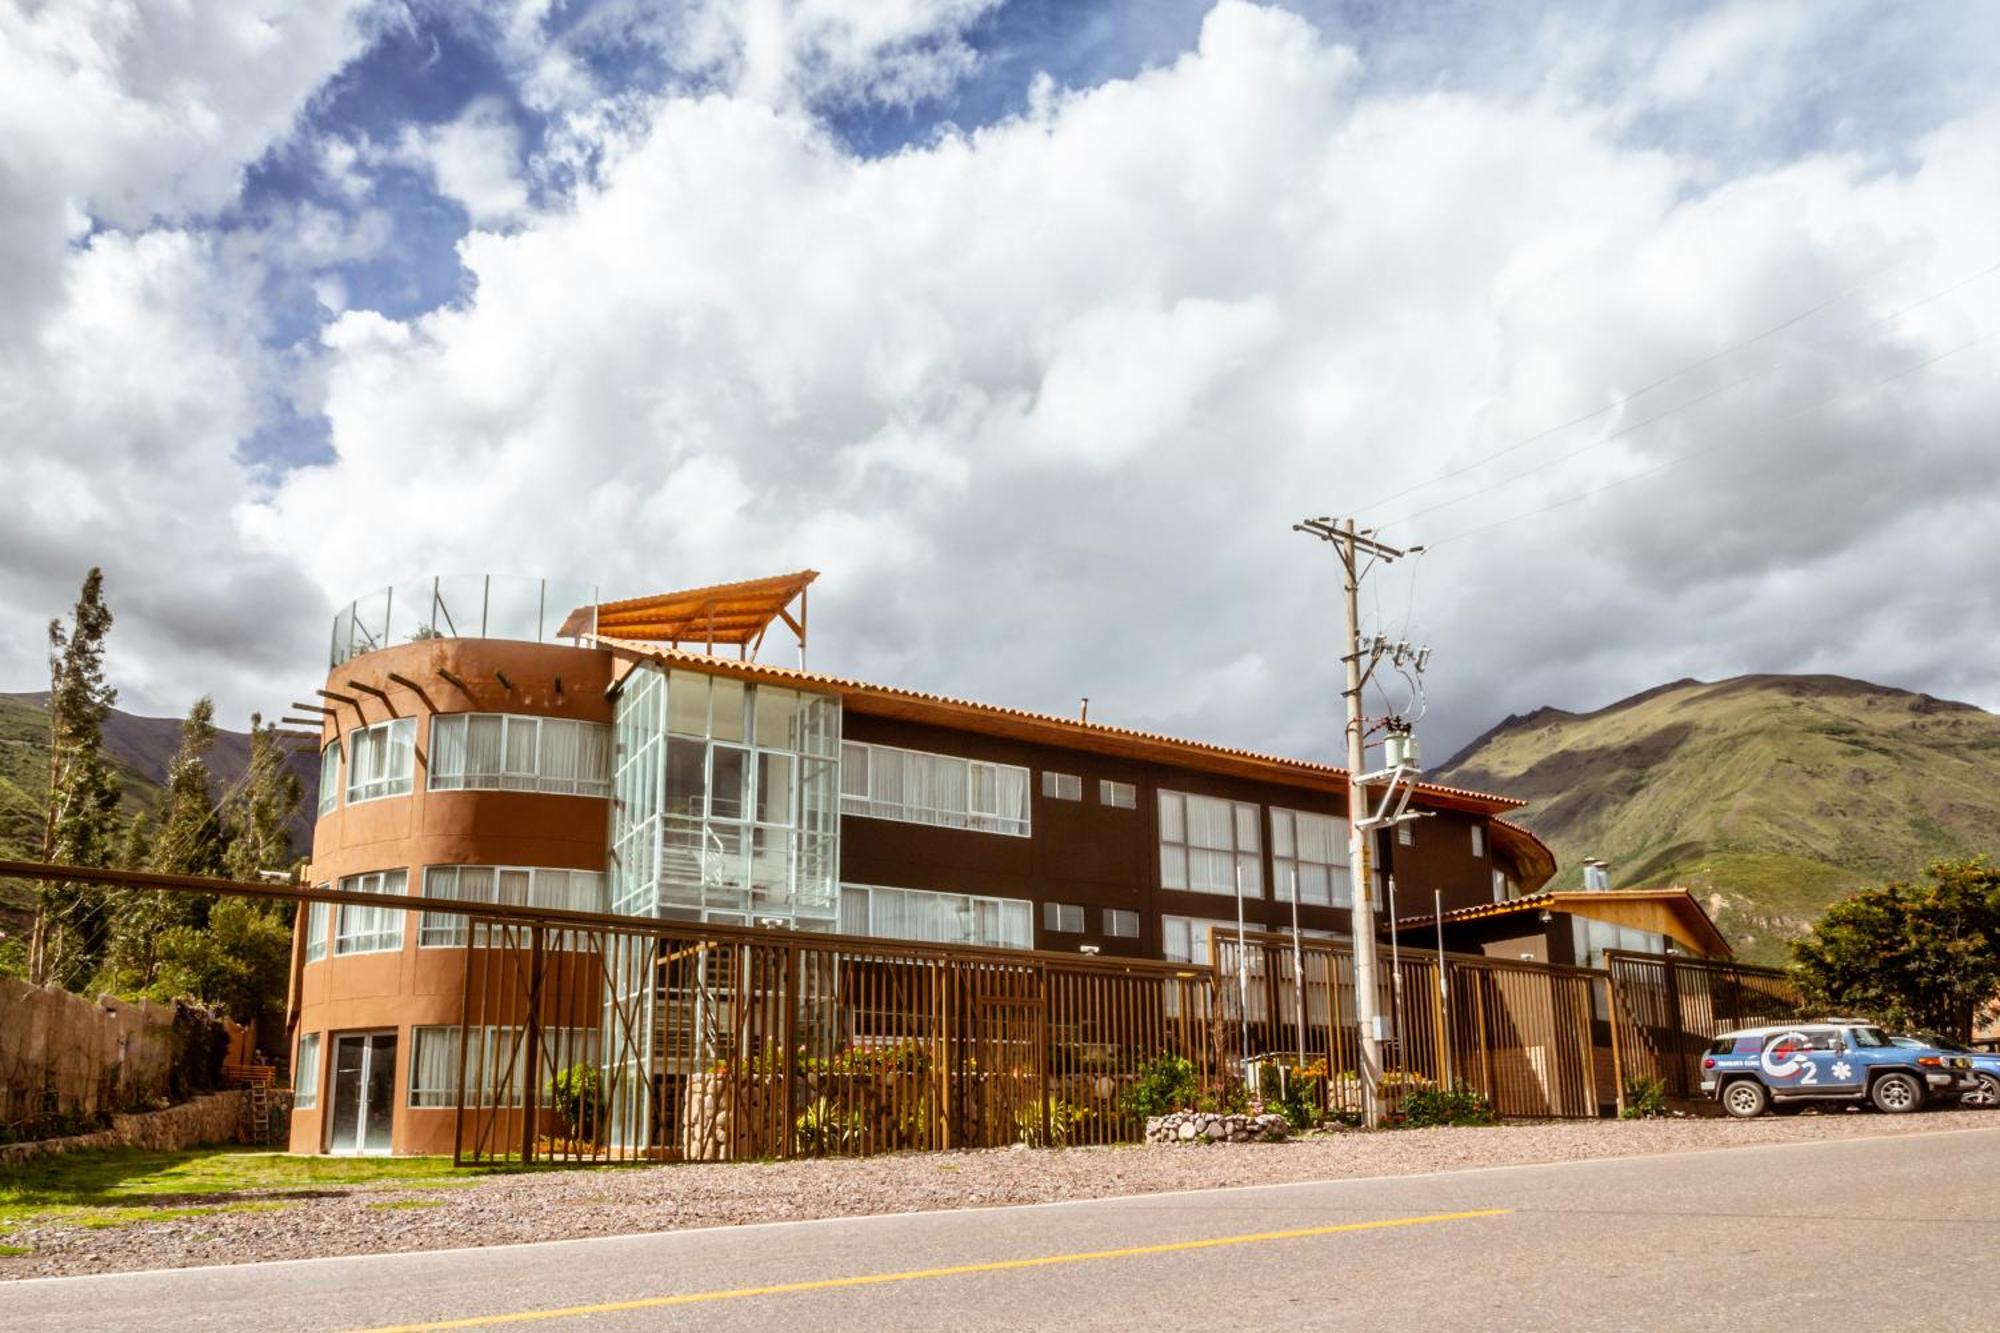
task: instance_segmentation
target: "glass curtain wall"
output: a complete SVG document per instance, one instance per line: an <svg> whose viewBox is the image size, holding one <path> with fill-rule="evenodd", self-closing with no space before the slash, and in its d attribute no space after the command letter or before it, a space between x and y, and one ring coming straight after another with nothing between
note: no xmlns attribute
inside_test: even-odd
<svg viewBox="0 0 2000 1333"><path fill-rule="evenodd" d="M835 697L644 663L626 679L616 702L613 725L610 907L615 914L831 931L839 915L838 860L840 705ZM664 993L654 968L636 953L613 966L603 1032L605 1055L656 1045L668 1025L693 1021L692 1031L703 1030L698 1014L667 1013L666 1006L701 1005L706 988L698 981L692 995ZM647 1073L629 1060L605 1068L606 1085L635 1087L638 1096L610 1096L613 1141L627 1149L643 1147L655 1131ZM627 1029L628 1023L652 1032L652 1044Z"/></svg>
<svg viewBox="0 0 2000 1333"><path fill-rule="evenodd" d="M838 914L839 703L831 697L696 672L643 666L634 670L618 700L614 727L613 912L727 923L831 930Z"/></svg>

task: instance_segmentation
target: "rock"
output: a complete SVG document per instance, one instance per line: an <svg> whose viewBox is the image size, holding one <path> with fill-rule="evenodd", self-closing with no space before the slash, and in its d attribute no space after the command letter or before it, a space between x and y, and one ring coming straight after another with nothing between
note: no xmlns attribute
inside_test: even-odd
<svg viewBox="0 0 2000 1333"><path fill-rule="evenodd" d="M1177 1131L1177 1137L1182 1140L1194 1140L1200 1131L1198 1127L1192 1120L1183 1120L1179 1125Z"/></svg>

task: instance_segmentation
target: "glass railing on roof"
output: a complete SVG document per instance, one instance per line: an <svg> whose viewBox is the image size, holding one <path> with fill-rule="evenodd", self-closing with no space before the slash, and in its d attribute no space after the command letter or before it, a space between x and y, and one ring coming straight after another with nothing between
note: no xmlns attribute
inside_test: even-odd
<svg viewBox="0 0 2000 1333"><path fill-rule="evenodd" d="M580 633L594 633L598 590L586 583L504 575L438 576L382 589L344 605L334 617L329 664L335 668L355 657L384 648L431 638L481 638L543 643L573 640Z"/></svg>

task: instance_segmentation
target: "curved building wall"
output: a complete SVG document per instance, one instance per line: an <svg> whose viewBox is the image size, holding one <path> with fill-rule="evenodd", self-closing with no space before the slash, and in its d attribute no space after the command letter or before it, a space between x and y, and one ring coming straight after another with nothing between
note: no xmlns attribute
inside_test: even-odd
<svg viewBox="0 0 2000 1333"><path fill-rule="evenodd" d="M434 715L495 714L609 725L612 656L602 650L504 641L432 638L361 655L334 669L325 688L356 703L329 700L323 743L341 739L340 801L316 823L309 882L336 886L349 877L402 870L407 892L420 893L426 867L473 865L605 872L609 817L607 797L536 790L431 790ZM340 955L325 936L325 956L304 962L299 971L297 1033L319 1040L311 1107L293 1113L290 1147L297 1152L326 1152L335 1098L335 1039L342 1034L394 1033L394 1071L375 1070L378 1093L386 1085L393 1110L389 1149L400 1154L450 1152L455 1130L455 1111L409 1106L414 1027L459 1026L468 965L466 948L420 945L421 912L404 912L399 948ZM348 804L352 735L363 727L397 718L413 719L410 791ZM314 922L310 909L301 911L298 948L305 952ZM340 909L327 909L324 924L331 932ZM599 981L584 978L595 1003Z"/></svg>

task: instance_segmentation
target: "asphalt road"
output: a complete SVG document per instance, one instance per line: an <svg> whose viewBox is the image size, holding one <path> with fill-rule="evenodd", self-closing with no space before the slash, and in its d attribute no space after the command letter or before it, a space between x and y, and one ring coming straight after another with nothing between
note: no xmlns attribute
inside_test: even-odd
<svg viewBox="0 0 2000 1333"><path fill-rule="evenodd" d="M1311 1183L1024 1207L768 1225L466 1250L0 1283L0 1328L37 1330L484 1327L627 1329L673 1327L836 1330L1010 1328L1539 1328L1999 1328L2000 1128L1364 1180Z"/></svg>

